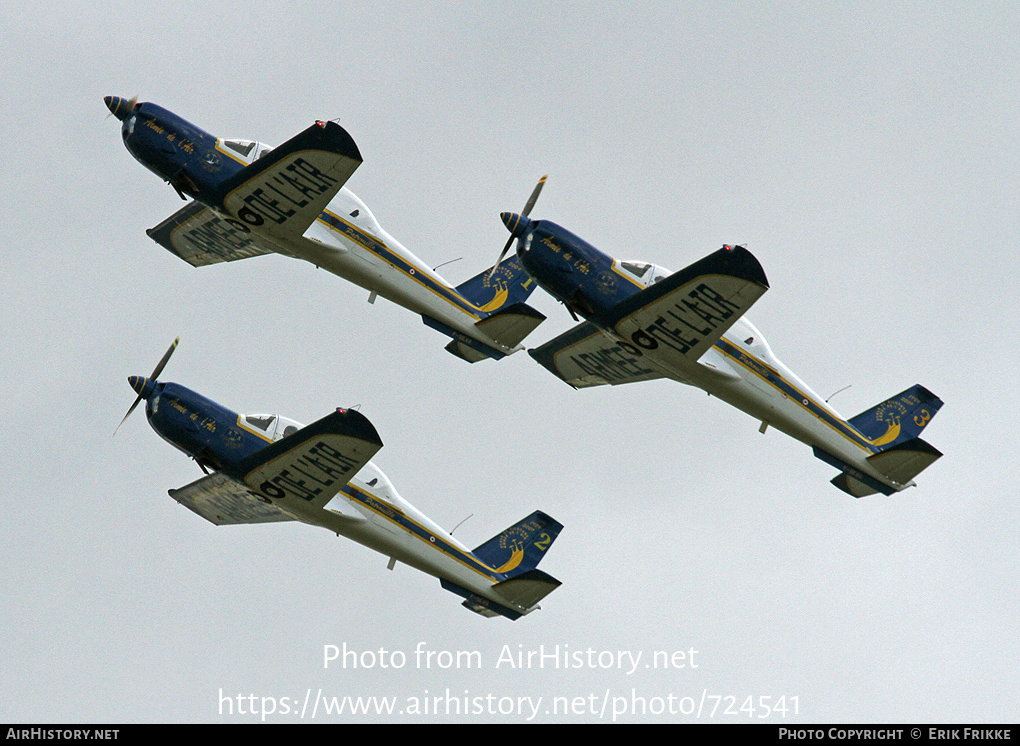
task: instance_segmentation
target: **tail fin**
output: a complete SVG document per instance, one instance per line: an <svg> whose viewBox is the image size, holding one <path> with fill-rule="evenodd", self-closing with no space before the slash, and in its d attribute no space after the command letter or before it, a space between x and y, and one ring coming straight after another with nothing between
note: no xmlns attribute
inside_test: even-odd
<svg viewBox="0 0 1020 746"><path fill-rule="evenodd" d="M458 286L455 291L481 311L475 325L481 335L512 351L547 317L525 303L537 284L521 266L518 256L500 264L492 278L489 268ZM498 349L483 341L457 331L435 318L423 314L423 323L451 337L452 341L444 349L471 363L490 358L499 360L510 352Z"/></svg>
<svg viewBox="0 0 1020 746"><path fill-rule="evenodd" d="M915 385L901 393L857 415L849 420L850 424L882 451L885 451L917 437L944 404L939 398L921 385Z"/></svg>
<svg viewBox="0 0 1020 746"><path fill-rule="evenodd" d="M497 571L506 575L506 580L520 576L535 569L564 526L541 511L537 511L498 534L475 549L473 553L477 558Z"/></svg>
<svg viewBox="0 0 1020 746"><path fill-rule="evenodd" d="M914 477L942 456L940 452L918 436L942 406L943 402L935 395L921 385L916 385L847 421L879 450L866 458L869 464L888 479L895 487L880 482L817 448L815 455L840 469L844 472L831 481L837 487L856 498L880 492L887 495L911 485Z"/></svg>
<svg viewBox="0 0 1020 746"><path fill-rule="evenodd" d="M457 292L488 315L513 304L525 301L537 286L534 281L521 265L517 255L501 263L495 273L490 277L491 267L456 287Z"/></svg>

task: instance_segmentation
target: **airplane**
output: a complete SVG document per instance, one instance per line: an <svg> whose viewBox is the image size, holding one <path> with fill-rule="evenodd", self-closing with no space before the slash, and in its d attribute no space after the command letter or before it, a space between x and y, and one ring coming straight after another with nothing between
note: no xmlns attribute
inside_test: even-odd
<svg viewBox="0 0 1020 746"><path fill-rule="evenodd" d="M508 263L495 272L487 270L455 287L384 231L368 207L344 185L363 160L354 139L336 122L319 121L275 149L259 141L218 138L157 105L108 95L104 100L112 115L121 121L122 138L129 152L143 165L169 183L188 205L146 232L154 241L195 267L272 253L302 259L367 289L372 304L379 295L420 315L425 324L452 338L445 349L468 362L501 358L523 349L522 340L546 318L524 302L534 289L534 283L517 263Z"/></svg>
<svg viewBox="0 0 1020 746"><path fill-rule="evenodd" d="M539 601L558 587L561 582L536 568L563 526L539 510L471 550L401 497L385 474L370 461L383 445L372 423L357 410L340 408L308 426L275 414L238 414L179 384L157 380L179 341L173 343L149 377L131 376L128 381L137 396L121 423L125 421L143 399L149 424L161 437L198 462L205 476L181 488L168 490L170 497L212 523L222 525L298 521L335 532L389 557L389 570L399 561L440 579L441 587L463 598L462 605L486 618L500 616L515 620L540 608Z"/></svg>
<svg viewBox="0 0 1020 746"><path fill-rule="evenodd" d="M915 484L913 478L943 454L918 436L944 403L920 384L846 420L776 358L763 335L743 314L770 288L762 266L744 246L725 246L677 273L647 262L616 260L557 224L506 211L500 216L511 235L495 267L515 240L517 259L536 283L565 305L579 325L528 352L534 359L573 388L621 384L664 378L700 388L759 420L762 434L771 426L811 446L816 457L841 471L831 483L854 498L879 493L891 495Z"/></svg>

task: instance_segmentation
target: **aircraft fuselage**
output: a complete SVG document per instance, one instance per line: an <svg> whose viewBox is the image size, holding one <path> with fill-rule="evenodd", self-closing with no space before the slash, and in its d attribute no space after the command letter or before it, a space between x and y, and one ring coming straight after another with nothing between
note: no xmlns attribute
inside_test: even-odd
<svg viewBox="0 0 1020 746"><path fill-rule="evenodd" d="M486 564L469 549L400 496L384 473L370 461L322 508L292 494L270 497L248 490L252 497L275 507L296 520L333 531L382 554L456 586L461 596L463 591L487 600L487 606L513 619L531 611L492 591L492 586L508 576ZM298 423L272 415L242 415L230 410L179 384L133 376L128 382L145 400L147 421L160 436L207 468L220 472L242 484L244 459L301 428Z"/></svg>
<svg viewBox="0 0 1020 746"><path fill-rule="evenodd" d="M484 354L497 359L524 348L519 342L509 343L486 333L475 324L497 310L514 280L513 267L502 268L486 285L492 293L469 299L385 231L365 204L347 188L342 188L301 237L273 232L274 218L288 214L289 208L320 187L322 179L314 170L297 170L273 189L260 190L246 205L247 216L230 214L223 206L225 182L274 149L256 141L220 139L156 104L131 102L108 96L107 105L122 122L122 137L127 150L145 167L172 185L182 198L192 198L220 215L214 230L218 237L238 246L256 239L258 247L312 263L369 291L372 303L378 295L421 315L425 323L467 343Z"/></svg>
<svg viewBox="0 0 1020 746"><path fill-rule="evenodd" d="M702 389L760 421L762 433L771 426L814 448L815 455L887 494L914 484L896 482L872 466L866 459L880 450L881 443L863 435L775 357L760 331L745 317L738 318L713 346L700 355L694 363L680 367L666 361L663 351L669 348L673 351L697 344L697 326L684 319L663 319L658 326L624 335L618 325L620 304L670 274L667 270L643 263L617 261L557 224L544 220L531 220L506 212L501 217L518 240L517 252L523 266L541 287L567 306L572 314L582 316L619 344L612 359L599 361L599 366L616 366L628 376L666 377ZM729 312L724 303L708 289L686 301L693 319L707 328Z"/></svg>

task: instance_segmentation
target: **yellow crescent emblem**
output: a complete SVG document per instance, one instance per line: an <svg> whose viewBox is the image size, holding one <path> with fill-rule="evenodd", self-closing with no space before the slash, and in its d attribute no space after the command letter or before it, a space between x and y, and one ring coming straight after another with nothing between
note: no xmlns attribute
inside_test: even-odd
<svg viewBox="0 0 1020 746"><path fill-rule="evenodd" d="M508 572L516 568L521 562L524 556L524 550L522 545L515 541L513 547L513 552L509 560L505 564L498 568L495 568L497 572L504 573Z"/></svg>
<svg viewBox="0 0 1020 746"><path fill-rule="evenodd" d="M878 438L870 442L876 446L881 446L889 443L895 440L900 434L901 428L898 420L889 425L887 432Z"/></svg>
<svg viewBox="0 0 1020 746"><path fill-rule="evenodd" d="M508 295L508 290L505 284L501 284L492 301L483 306L479 307L481 311L486 312L494 311L502 306L506 302Z"/></svg>

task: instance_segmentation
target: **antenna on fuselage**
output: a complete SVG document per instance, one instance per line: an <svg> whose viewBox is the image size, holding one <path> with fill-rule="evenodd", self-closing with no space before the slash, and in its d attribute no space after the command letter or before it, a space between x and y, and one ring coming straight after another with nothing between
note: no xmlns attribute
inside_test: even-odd
<svg viewBox="0 0 1020 746"><path fill-rule="evenodd" d="M829 397L824 400L826 404L835 396L843 391L844 391L852 386L852 383L838 390Z"/></svg>
<svg viewBox="0 0 1020 746"><path fill-rule="evenodd" d="M450 532L451 537L456 530L456 529L465 522L472 517L474 513L470 514L456 525Z"/></svg>
<svg viewBox="0 0 1020 746"><path fill-rule="evenodd" d="M433 268L433 271L437 271L440 267L444 266L460 260L464 257L457 257L459 258L452 259L442 263Z"/></svg>

